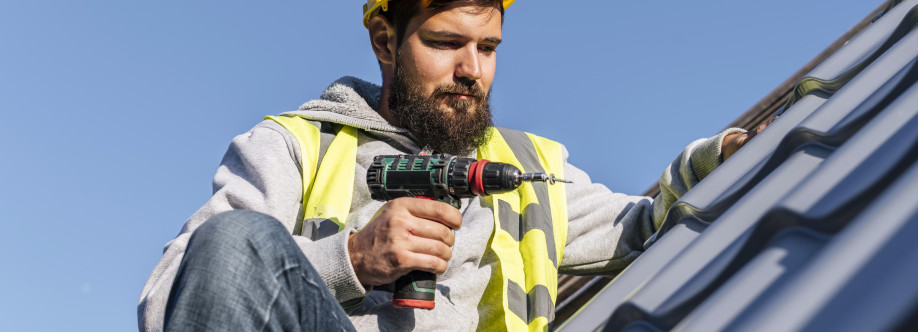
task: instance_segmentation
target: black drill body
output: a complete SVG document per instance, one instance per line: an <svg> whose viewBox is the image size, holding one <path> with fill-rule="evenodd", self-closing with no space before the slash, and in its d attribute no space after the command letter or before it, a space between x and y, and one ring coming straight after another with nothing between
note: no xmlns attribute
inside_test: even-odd
<svg viewBox="0 0 918 332"><path fill-rule="evenodd" d="M426 197L451 204L457 209L461 207L460 199L502 193L514 190L521 184L521 171L511 164L491 162L485 160L479 161L472 158L461 158L444 154L437 154L432 156L405 155L377 156L367 172L367 183L373 199L385 201L401 197Z"/></svg>

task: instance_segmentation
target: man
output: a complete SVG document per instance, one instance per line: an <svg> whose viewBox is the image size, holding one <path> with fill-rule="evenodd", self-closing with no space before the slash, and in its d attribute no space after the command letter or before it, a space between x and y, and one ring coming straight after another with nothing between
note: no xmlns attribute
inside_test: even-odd
<svg viewBox="0 0 918 332"><path fill-rule="evenodd" d="M661 176L662 194L654 199L614 194L602 185L592 183L584 172L565 162L567 153L558 143L516 131L491 128L489 102L505 8L513 1L485 0L395 0L391 2L371 0L365 8L365 24L383 75L382 87L347 76L333 83L320 97L281 117L272 117L234 139L214 178L214 196L186 222L179 236L166 245L164 254L143 289L138 309L140 329L153 331L199 329L226 330L393 330L548 329L553 317L558 273L615 275L644 251L643 245L661 223L668 206L756 133L734 129L691 143ZM561 175L573 184L528 185L509 196L465 199L460 210L440 202L405 197L384 203L371 200L364 177L375 155L446 153L468 157L497 156ZM393 308L387 285L414 269L438 274L435 309L431 310Z"/></svg>

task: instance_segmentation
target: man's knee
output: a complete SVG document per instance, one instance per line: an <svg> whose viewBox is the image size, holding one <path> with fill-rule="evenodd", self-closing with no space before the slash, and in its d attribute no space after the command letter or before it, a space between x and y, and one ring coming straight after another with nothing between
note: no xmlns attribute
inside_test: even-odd
<svg viewBox="0 0 918 332"><path fill-rule="evenodd" d="M188 251L193 252L197 250L209 251L214 250L225 253L227 249L240 246L247 247L251 244L261 242L273 237L284 236L289 236L288 232L278 220L266 214L248 210L232 210L215 215L202 224L194 233L190 239Z"/></svg>

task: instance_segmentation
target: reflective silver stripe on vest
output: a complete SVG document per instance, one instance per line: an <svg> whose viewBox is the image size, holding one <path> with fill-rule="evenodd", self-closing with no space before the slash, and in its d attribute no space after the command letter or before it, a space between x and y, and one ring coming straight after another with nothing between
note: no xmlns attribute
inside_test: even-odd
<svg viewBox="0 0 918 332"><path fill-rule="evenodd" d="M302 236L309 238L313 241L317 241L335 234L339 233L339 225L332 220L324 218L311 218L303 221Z"/></svg>
<svg viewBox="0 0 918 332"><path fill-rule="evenodd" d="M546 286L542 285L537 285L527 294L522 287L512 280L508 280L508 287L507 291L510 310L528 324L540 317L546 317L549 322L553 321L554 315L554 305L550 299L550 293Z"/></svg>
<svg viewBox="0 0 918 332"><path fill-rule="evenodd" d="M320 131L320 144L318 153L319 153L317 161L317 170L322 163L324 157L332 141L336 138L338 130L341 126L336 126L331 123L325 122L311 121L307 121L318 127Z"/></svg>
<svg viewBox="0 0 918 332"><path fill-rule="evenodd" d="M519 242L522 237L520 231L521 218L519 214L513 210L510 204L502 200L498 200L498 205L499 221L502 229L511 235L515 241Z"/></svg>
<svg viewBox="0 0 918 332"><path fill-rule="evenodd" d="M548 256L557 268L558 261L552 221L550 217L551 215L549 195L546 183L531 183L539 203L538 205L531 204L523 208L523 218L513 218L509 213L516 214L500 205L499 215L502 228L513 236L515 240L520 241L527 232L533 229L539 229L545 234ZM521 164L525 173L545 172L535 153L536 149L530 138L524 132L503 128L498 128L501 135L508 144L514 155ZM521 220L522 225L509 225L513 220ZM509 211L507 222L504 218L505 211ZM504 228L506 226L512 228Z"/></svg>

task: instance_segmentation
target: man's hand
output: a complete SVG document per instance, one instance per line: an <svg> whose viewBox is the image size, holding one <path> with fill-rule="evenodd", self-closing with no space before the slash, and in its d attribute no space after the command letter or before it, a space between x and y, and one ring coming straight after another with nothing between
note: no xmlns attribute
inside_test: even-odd
<svg viewBox="0 0 918 332"><path fill-rule="evenodd" d="M348 242L349 255L357 277L363 285L372 286L390 283L413 270L420 270L440 274L444 273L451 255L451 247L454 242L454 236L451 230L461 227L461 213L450 205L442 202L415 198L399 198L388 202L381 208L365 228L349 237Z"/></svg>
<svg viewBox="0 0 918 332"><path fill-rule="evenodd" d="M773 118L767 123L761 125L752 130L741 133L730 134L726 136L722 142L722 161L725 161L750 140L758 134L772 122L777 118Z"/></svg>

